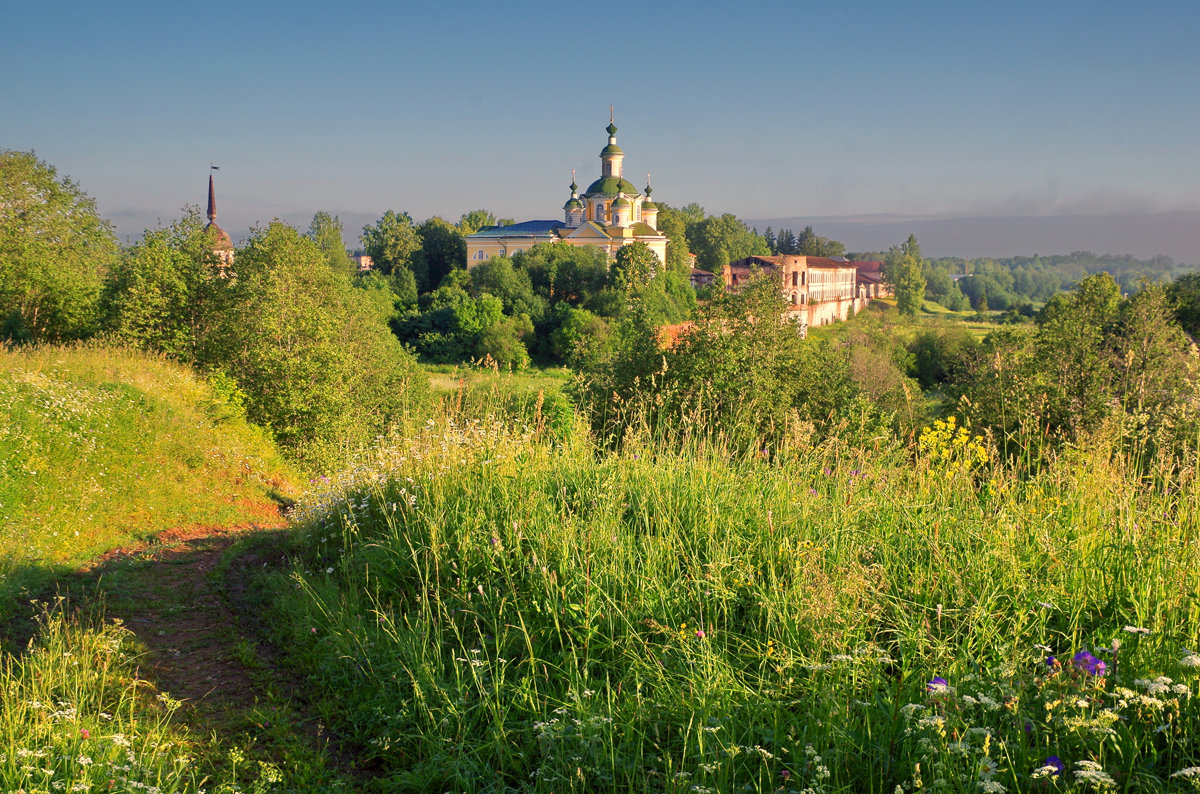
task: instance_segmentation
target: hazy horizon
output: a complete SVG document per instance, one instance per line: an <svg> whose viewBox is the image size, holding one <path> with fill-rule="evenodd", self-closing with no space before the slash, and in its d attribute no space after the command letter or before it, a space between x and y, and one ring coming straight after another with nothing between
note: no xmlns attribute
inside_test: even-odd
<svg viewBox="0 0 1200 794"><path fill-rule="evenodd" d="M582 186L598 177L609 107L614 104L627 177L640 189L651 172L655 199L677 206L692 202L749 220L799 218L854 249L885 247L914 231L930 253L1004 253L1081 248L1200 261L1200 245L1188 224L1170 219L1200 213L1200 108L1191 77L1200 72L1200 54L1191 41L1200 6L1180 0L1137 6L1121 3L898 4L872 0L856 4L666 2L597 16L592 8L518 0L503 9L477 1L402 7L366 0L336 8L311 2L209 3L203 9L137 0L100 6L50 0L10 8L0 38L0 147L31 151L80 183L125 238L178 216L183 205L204 203L209 163L217 164L219 223L236 238L276 216L304 226L317 209L340 215L353 245L363 224L394 208L420 219L483 208L517 220L560 217L573 170ZM915 229L892 226L888 218L917 219Z"/></svg>

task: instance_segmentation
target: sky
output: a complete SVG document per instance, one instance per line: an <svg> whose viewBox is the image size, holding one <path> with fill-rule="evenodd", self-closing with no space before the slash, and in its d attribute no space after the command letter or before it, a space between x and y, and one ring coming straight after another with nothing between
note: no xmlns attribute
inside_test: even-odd
<svg viewBox="0 0 1200 794"><path fill-rule="evenodd" d="M210 162L217 165L218 222L238 240L275 217L304 228L319 209L340 216L348 245L388 209L450 219L480 207L517 220L561 218L573 168L582 187L597 178L612 104L628 177L640 189L651 172L655 199L677 206L696 201L710 213L731 212L763 229L770 220L841 239L850 250L879 250L919 229L926 255L996 256L1081 250L1166 256L1200 265L1200 5L1191 0L1155 2L789 2L509 3L253 2L199 4L46 0L7 8L0 33L0 148L31 151L80 184L125 239L179 217L184 206L205 203Z"/></svg>

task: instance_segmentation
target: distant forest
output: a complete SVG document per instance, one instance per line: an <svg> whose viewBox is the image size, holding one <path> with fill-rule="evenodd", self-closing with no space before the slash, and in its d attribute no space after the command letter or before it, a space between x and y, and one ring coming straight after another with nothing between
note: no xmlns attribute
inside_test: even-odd
<svg viewBox="0 0 1200 794"><path fill-rule="evenodd" d="M926 258L922 270L927 282L926 298L955 311L974 309L994 310L1023 309L1030 312L1058 292L1072 289L1087 275L1102 272L1111 274L1124 294L1133 294L1142 282L1170 282L1179 276L1196 270L1195 266L1178 264L1170 257L1161 255L1144 260L1128 255L1097 254L1083 250L1064 255L966 259L961 257ZM851 259L884 259L886 253L851 253Z"/></svg>

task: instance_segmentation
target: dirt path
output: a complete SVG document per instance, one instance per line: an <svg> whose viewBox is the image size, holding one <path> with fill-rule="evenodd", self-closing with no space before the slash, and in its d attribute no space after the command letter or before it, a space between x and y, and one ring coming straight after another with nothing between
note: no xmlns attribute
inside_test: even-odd
<svg viewBox="0 0 1200 794"><path fill-rule="evenodd" d="M288 532L277 511L272 519L233 527L198 527L161 533L149 546L113 550L61 586L77 606L100 602L106 619L120 619L147 648L140 675L183 704L180 714L199 737L214 736L221 745L248 748L260 759L301 769L310 783L340 781L342 786L314 786L296 790L345 790L344 784L358 774L350 757L341 753L318 719L310 713L303 695L305 682L282 664L282 654L271 644L265 625L257 585L262 570L283 567Z"/></svg>
<svg viewBox="0 0 1200 794"><path fill-rule="evenodd" d="M104 556L89 572L96 577L97 594L103 596L107 618L120 618L149 649L141 674L208 721L226 723L228 717L253 707L262 694L257 692L250 664L254 647L244 635L243 621L235 611L239 607L227 599L219 569L226 551L239 539L282 529L282 523L271 526L203 527L169 531L160 535L153 546L140 549L119 549Z"/></svg>

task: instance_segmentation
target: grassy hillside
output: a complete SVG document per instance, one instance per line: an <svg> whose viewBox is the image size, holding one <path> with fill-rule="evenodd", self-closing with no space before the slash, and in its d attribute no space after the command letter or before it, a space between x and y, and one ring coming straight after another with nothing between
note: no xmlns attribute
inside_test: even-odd
<svg viewBox="0 0 1200 794"><path fill-rule="evenodd" d="M113 548L150 537L163 529L200 524L226 524L272 515L273 500L290 491L297 476L260 431L246 423L239 408L188 369L146 354L97 346L0 349L0 614L11 597L65 567L80 565Z"/></svg>
<svg viewBox="0 0 1200 794"><path fill-rule="evenodd" d="M1200 759L1200 601L1200 494L1192 467L1158 483L1141 480L1102 439L1038 472L1016 472L997 463L983 440L947 424L929 430L917 450L849 433L780 461L732 456L715 443L679 452L631 441L621 456L543 442L527 431L481 421L456 421L378 451L300 504L299 565L277 590L287 645L326 704L326 717L362 761L375 764L381 790L734 792L905 791L1185 790Z"/></svg>

